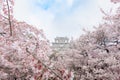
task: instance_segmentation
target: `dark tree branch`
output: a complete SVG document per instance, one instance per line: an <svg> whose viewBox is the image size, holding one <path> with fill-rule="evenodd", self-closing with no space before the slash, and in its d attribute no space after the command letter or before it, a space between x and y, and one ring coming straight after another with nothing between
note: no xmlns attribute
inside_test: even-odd
<svg viewBox="0 0 120 80"><path fill-rule="evenodd" d="M5 19L9 20L9 19L1 14L0 15L1 16Z"/></svg>
<svg viewBox="0 0 120 80"><path fill-rule="evenodd" d="M33 54L29 51L28 52L28 48L26 48L26 53L27 51L30 55L31 53L33 57L42 63L42 65L52 72L55 76L56 76L61 80L63 80L60 76L49 67L45 64Z"/></svg>
<svg viewBox="0 0 120 80"><path fill-rule="evenodd" d="M7 33L4 32L0 32L0 35L3 36Z"/></svg>
<svg viewBox="0 0 120 80"><path fill-rule="evenodd" d="M10 15L11 16L10 12L10 8L9 5L8 0L6 0L8 11L8 19L10 27L10 35L11 37L13 33L12 32L12 28L11 19Z"/></svg>

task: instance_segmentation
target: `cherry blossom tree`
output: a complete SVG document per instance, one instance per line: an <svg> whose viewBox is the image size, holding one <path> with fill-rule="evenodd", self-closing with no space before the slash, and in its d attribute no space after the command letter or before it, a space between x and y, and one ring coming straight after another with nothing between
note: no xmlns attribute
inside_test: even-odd
<svg viewBox="0 0 120 80"><path fill-rule="evenodd" d="M116 3L120 2L120 0L111 0L111 2Z"/></svg>
<svg viewBox="0 0 120 80"><path fill-rule="evenodd" d="M13 16L13 12L14 0L0 0L1 7L1 11L0 15L1 21L4 21L4 19L7 19L9 23L9 28L10 36L12 36L12 29L13 25L12 24Z"/></svg>
<svg viewBox="0 0 120 80"><path fill-rule="evenodd" d="M106 15L102 18L106 21L105 22L96 27L95 26L95 30L91 32L90 31L86 31L86 34L82 35L76 40L72 41L70 48L66 51L60 53L62 54L59 54L58 59L59 61L63 62L62 66L63 65L70 70L74 72L74 80L120 80L120 44L120 9L120 5L117 9L116 13L110 14L112 13L105 13L103 10L102 13ZM112 0L113 3L119 4L120 0Z"/></svg>
<svg viewBox="0 0 120 80"><path fill-rule="evenodd" d="M66 69L60 68L53 68L55 67L51 66L55 64L50 61L49 62L49 57L48 57L51 52L51 50L49 46L49 43L44 34L43 31L36 28L35 27L24 22L20 22L13 18L12 12L13 10L14 0L0 0L0 3L2 6L0 14L0 80L69 80L71 76L69 75L71 75Z"/></svg>

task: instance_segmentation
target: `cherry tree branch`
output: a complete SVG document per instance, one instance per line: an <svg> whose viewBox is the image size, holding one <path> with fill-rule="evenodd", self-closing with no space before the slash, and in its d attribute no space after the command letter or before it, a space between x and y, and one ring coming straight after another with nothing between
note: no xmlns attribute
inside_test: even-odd
<svg viewBox="0 0 120 80"><path fill-rule="evenodd" d="M0 15L1 16L5 19L9 20L9 19L1 14Z"/></svg>
<svg viewBox="0 0 120 80"><path fill-rule="evenodd" d="M60 76L49 67L45 64L33 54L31 52L30 53L26 47L26 51L31 54L32 54L33 57L42 63L42 65L46 67L48 69L56 76L61 80L63 80Z"/></svg>
<svg viewBox="0 0 120 80"><path fill-rule="evenodd" d="M9 5L8 0L6 0L8 11L8 19L10 27L10 35L11 37L13 33L12 32L12 27L10 15L12 15L10 13L10 9Z"/></svg>

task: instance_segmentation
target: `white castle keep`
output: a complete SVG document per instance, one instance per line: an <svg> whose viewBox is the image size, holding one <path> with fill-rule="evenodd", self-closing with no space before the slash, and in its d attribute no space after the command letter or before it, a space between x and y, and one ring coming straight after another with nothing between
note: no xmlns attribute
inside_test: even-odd
<svg viewBox="0 0 120 80"><path fill-rule="evenodd" d="M62 51L68 48L69 48L69 42L70 44L69 38L65 37L56 37L54 40L54 42L52 42L52 46L51 46L54 51Z"/></svg>

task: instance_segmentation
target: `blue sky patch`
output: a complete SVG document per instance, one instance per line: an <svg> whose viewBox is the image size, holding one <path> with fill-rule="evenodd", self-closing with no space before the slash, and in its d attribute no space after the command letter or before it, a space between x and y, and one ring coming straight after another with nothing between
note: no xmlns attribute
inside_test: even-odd
<svg viewBox="0 0 120 80"><path fill-rule="evenodd" d="M39 0L35 2L35 4L36 6L41 8L45 10L47 10L52 7L53 3L54 5L55 0Z"/></svg>
<svg viewBox="0 0 120 80"><path fill-rule="evenodd" d="M76 9L77 7L86 5L89 1L90 0L73 0L73 2L71 6L68 6L67 1L68 0L58 0L60 1L52 0L37 0L35 3L36 6L44 10L49 10L55 12L56 11L61 12L65 11L64 12Z"/></svg>

